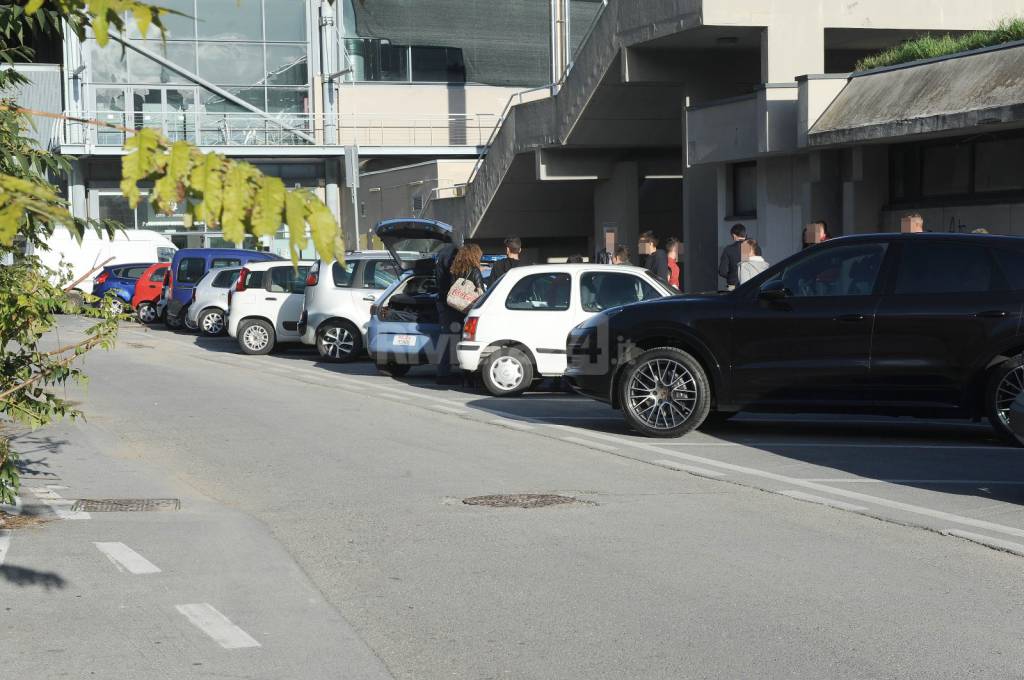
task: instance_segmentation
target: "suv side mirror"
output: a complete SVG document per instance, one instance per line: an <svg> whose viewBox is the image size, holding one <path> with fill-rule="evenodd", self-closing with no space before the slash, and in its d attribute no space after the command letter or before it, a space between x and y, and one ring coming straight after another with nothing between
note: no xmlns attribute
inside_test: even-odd
<svg viewBox="0 0 1024 680"><path fill-rule="evenodd" d="M775 279L767 282L761 286L758 296L760 300L769 301L778 301L789 297L793 294L785 285L783 281L779 279Z"/></svg>

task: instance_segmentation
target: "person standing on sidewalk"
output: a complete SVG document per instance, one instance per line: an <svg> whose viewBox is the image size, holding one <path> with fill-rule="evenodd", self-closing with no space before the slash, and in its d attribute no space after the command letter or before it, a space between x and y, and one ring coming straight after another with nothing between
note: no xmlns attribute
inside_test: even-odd
<svg viewBox="0 0 1024 680"><path fill-rule="evenodd" d="M493 285L502 276L511 269L521 265L520 258L522 250L522 244L519 238L514 236L505 239L504 243L506 254L506 258L495 263L491 269L487 282L489 286Z"/></svg>
<svg viewBox="0 0 1024 680"><path fill-rule="evenodd" d="M669 279L669 272L668 257L666 251L658 247L659 243L658 237L651 231L647 231L640 235L639 247L639 251L641 258L641 266L653 273L658 278L667 282Z"/></svg>
<svg viewBox="0 0 1024 680"><path fill-rule="evenodd" d="M739 265L742 260L741 245L746 239L747 235L746 227L742 224L735 224L730 231L733 242L724 249L721 256L718 273L721 278L725 279L727 290L734 290L739 283L738 275Z"/></svg>
<svg viewBox="0 0 1024 680"><path fill-rule="evenodd" d="M447 294L454 281L450 271L459 248L454 244L448 243L441 248L435 260L435 280L437 287L437 298L435 303L439 324L441 328L437 350L436 380L438 384L446 384L452 381L451 365L452 353L461 335L461 318L456 311L450 308L446 303Z"/></svg>

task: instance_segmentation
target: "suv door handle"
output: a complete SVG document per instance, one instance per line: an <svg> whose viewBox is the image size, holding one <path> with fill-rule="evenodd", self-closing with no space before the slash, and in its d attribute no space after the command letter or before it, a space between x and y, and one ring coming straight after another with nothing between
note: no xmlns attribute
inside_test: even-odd
<svg viewBox="0 0 1024 680"><path fill-rule="evenodd" d="M268 301L276 301L279 299L276 297L266 297L265 300Z"/></svg>
<svg viewBox="0 0 1024 680"><path fill-rule="evenodd" d="M377 298L373 295L367 295L362 298L364 301L368 301L375 302Z"/></svg>
<svg viewBox="0 0 1024 680"><path fill-rule="evenodd" d="M978 318L1004 318L1008 316L1008 312L1001 310L988 310L980 312L975 315Z"/></svg>
<svg viewBox="0 0 1024 680"><path fill-rule="evenodd" d="M841 322L851 323L854 322L859 322L864 320L866 316L859 314L847 314L845 315L841 315L837 317L837 320Z"/></svg>

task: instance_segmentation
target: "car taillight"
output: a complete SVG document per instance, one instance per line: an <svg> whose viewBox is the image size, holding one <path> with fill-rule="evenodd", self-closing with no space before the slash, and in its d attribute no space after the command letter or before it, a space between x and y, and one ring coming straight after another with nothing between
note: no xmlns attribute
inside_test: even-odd
<svg viewBox="0 0 1024 680"><path fill-rule="evenodd" d="M95 284L103 284L108 280L109 276L109 272L102 272L95 280Z"/></svg>
<svg viewBox="0 0 1024 680"><path fill-rule="evenodd" d="M242 268L239 273L235 288L235 292L242 292L246 290L246 281L249 271L247 268Z"/></svg>
<svg viewBox="0 0 1024 680"><path fill-rule="evenodd" d="M316 286L318 282L318 272L315 270L310 270L307 276L306 281L306 286Z"/></svg>
<svg viewBox="0 0 1024 680"><path fill-rule="evenodd" d="M474 341L477 330L479 319L480 318L471 316L465 320L463 330L463 339L469 341Z"/></svg>

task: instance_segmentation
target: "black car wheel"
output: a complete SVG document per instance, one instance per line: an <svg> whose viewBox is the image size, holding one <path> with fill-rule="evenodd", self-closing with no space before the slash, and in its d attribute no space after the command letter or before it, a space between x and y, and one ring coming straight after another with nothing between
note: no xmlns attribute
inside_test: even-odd
<svg viewBox="0 0 1024 680"><path fill-rule="evenodd" d="M346 321L329 321L321 325L316 334L316 347L322 359L331 362L345 363L353 360L362 352L362 335L354 325Z"/></svg>
<svg viewBox="0 0 1024 680"><path fill-rule="evenodd" d="M158 314L155 305L149 302L144 302L139 305L137 312L138 320L144 324L150 324L155 323L158 319Z"/></svg>
<svg viewBox="0 0 1024 680"><path fill-rule="evenodd" d="M634 429L648 436L665 438L682 436L699 426L708 415L711 401L710 387L704 370L693 356L677 348L665 347L645 351L627 364L619 384L619 399L627 424Z"/></svg>
<svg viewBox="0 0 1024 680"><path fill-rule="evenodd" d="M225 319L223 309L215 308L209 308L201 312L197 320L197 326L203 335L209 337L214 337L224 334L225 330Z"/></svg>
<svg viewBox="0 0 1024 680"><path fill-rule="evenodd" d="M411 367L410 365L400 364L392 362L381 364L376 364L377 371L383 375L389 376L395 378L400 378L406 375L409 371Z"/></svg>
<svg viewBox="0 0 1024 680"><path fill-rule="evenodd" d="M492 352L482 364L481 373L484 385L490 394L499 397L507 397L520 395L533 385L534 371L532 361L522 350L512 347L505 347Z"/></svg>
<svg viewBox="0 0 1024 680"><path fill-rule="evenodd" d="M273 326L268 322L261 319L251 319L242 322L238 328L237 337L240 348L243 353L251 355L264 355L271 352L275 343L275 334Z"/></svg>
<svg viewBox="0 0 1024 680"><path fill-rule="evenodd" d="M991 371L986 387L986 413L998 437L1008 444L1024 447L1024 443L1011 426L1011 408L1014 402L1024 391L1024 355L1019 355L998 366Z"/></svg>

